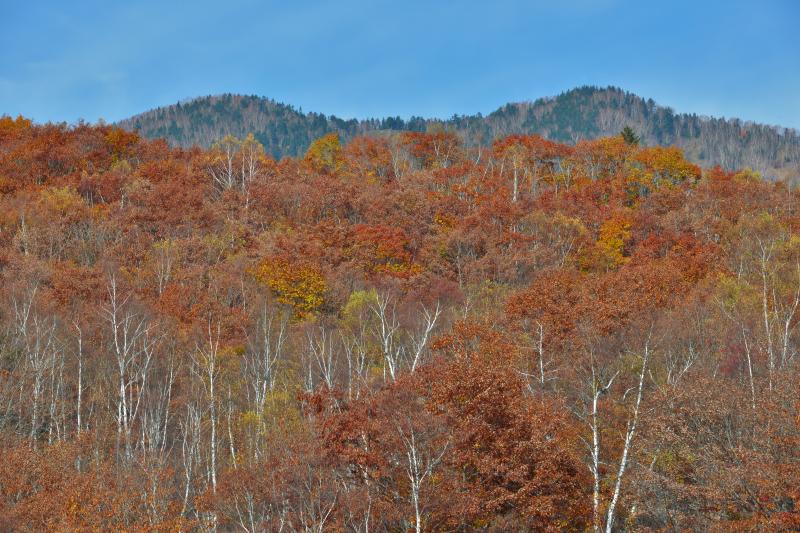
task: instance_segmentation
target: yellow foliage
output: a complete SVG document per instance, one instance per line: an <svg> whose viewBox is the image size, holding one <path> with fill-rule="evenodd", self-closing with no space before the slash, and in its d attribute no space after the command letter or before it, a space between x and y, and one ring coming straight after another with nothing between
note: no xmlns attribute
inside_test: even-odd
<svg viewBox="0 0 800 533"><path fill-rule="evenodd" d="M624 249L631 236L630 228L631 224L625 217L617 215L612 217L604 222L600 229L597 245L602 252L606 261L606 267L612 269L616 268L625 262Z"/></svg>
<svg viewBox="0 0 800 533"><path fill-rule="evenodd" d="M751 304L757 300L758 296L757 291L751 286L742 280L730 274L720 274L717 281L717 296L718 300L724 307L729 312L734 309L740 304L744 302Z"/></svg>
<svg viewBox="0 0 800 533"><path fill-rule="evenodd" d="M451 214L447 214L437 213L434 218L434 223L438 226L439 230L445 233L451 230L455 227L456 223L455 217Z"/></svg>
<svg viewBox="0 0 800 533"><path fill-rule="evenodd" d="M342 153L342 149L339 137L337 133L330 133L314 141L310 146L305 155L305 160L311 164L314 169L320 172L336 173L340 170L344 161Z"/></svg>
<svg viewBox="0 0 800 533"><path fill-rule="evenodd" d="M58 217L64 219L79 220L85 217L88 212L88 208L83 199L77 191L69 187L61 188L50 188L43 191L40 197L41 204L44 209L49 215Z"/></svg>
<svg viewBox="0 0 800 533"><path fill-rule="evenodd" d="M349 298L342 310L343 321L348 324L357 325L363 320L362 315L370 306L377 303L377 291L373 288L368 290L355 291L351 293Z"/></svg>
<svg viewBox="0 0 800 533"><path fill-rule="evenodd" d="M688 181L695 181L700 178L701 174L700 168L687 160L682 150L676 147L652 147L639 150L635 157L634 177L643 185L651 186L674 185Z"/></svg>
<svg viewBox="0 0 800 533"><path fill-rule="evenodd" d="M276 424L280 421L282 429L293 428L298 429L302 422L302 416L296 401L296 395L297 391L292 389L277 388L268 393L264 404L263 411L246 410L239 415L238 425L247 431L264 438L269 432L277 429Z"/></svg>
<svg viewBox="0 0 800 533"><path fill-rule="evenodd" d="M126 175L130 175L132 172L132 167L128 160L124 159L120 159L112 162L110 170Z"/></svg>
<svg viewBox="0 0 800 533"><path fill-rule="evenodd" d="M295 313L295 318L304 318L312 313L322 305L324 300L324 294L327 288L324 277L319 269L312 265L294 265L281 258L267 259L258 267L255 273L255 278L269 287L279 302L291 306Z"/></svg>
<svg viewBox="0 0 800 533"><path fill-rule="evenodd" d="M258 427L261 422L261 418L259 414L251 410L243 412L240 416L240 424L245 427Z"/></svg>

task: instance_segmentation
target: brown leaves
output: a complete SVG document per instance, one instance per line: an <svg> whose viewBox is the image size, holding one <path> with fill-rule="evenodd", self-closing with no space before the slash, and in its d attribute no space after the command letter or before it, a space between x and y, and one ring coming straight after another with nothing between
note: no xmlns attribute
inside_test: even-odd
<svg viewBox="0 0 800 533"><path fill-rule="evenodd" d="M536 136L513 136L493 142L492 149L465 147L454 133L439 130L359 138L343 147L335 133L315 141L304 159L270 160L254 138L224 140L212 150L179 150L109 127L45 125L4 117L0 121L0 434L5 444L0 476L0 529L130 529L145 521L151 529L188 530L216 513L220 529L238 523L240 510L253 508L250 530L294 528L402 530L413 524L416 499L423 530L585 529L592 488L583 438L587 438L585 401L600 382L618 374L614 387L598 396L602 507L607 503L632 401L628 391L642 367L641 338L658 330L644 380L645 397L614 524L634 528L797 528L797 397L798 321L796 300L800 195L744 172L701 171L674 148L638 148L617 137L565 146ZM126 389L143 399L132 429L134 461L114 461L118 378L102 307L108 272L117 272L133 307L154 329L153 364ZM210 337L210 321L220 345L214 401L200 394L193 355ZM40 323L52 325L52 347L44 364L19 302L34 291ZM78 412L84 434L94 434L91 451L74 444ZM424 334L423 310L442 312L435 330ZM423 363L386 370L388 360L405 361L417 354ZM154 453L147 443L163 436L167 444ZM408 469L413 454L420 458L416 475ZM220 474L216 494L209 476Z"/></svg>
<svg viewBox="0 0 800 533"><path fill-rule="evenodd" d="M563 406L547 398L535 398L527 393L525 381L513 366L514 357L509 358L511 349L497 334L483 327L467 324L457 327L451 340L439 344L439 349L448 359L427 370L425 374L430 393L431 408L446 415L453 441L451 452L447 456L448 466L460 474L451 479L455 493L460 495L458 505L466 516L450 515L449 520L452 525L473 520L487 522L510 517L535 529L546 529L557 523L562 527L580 527L587 516L585 470L574 451L575 438Z"/></svg>

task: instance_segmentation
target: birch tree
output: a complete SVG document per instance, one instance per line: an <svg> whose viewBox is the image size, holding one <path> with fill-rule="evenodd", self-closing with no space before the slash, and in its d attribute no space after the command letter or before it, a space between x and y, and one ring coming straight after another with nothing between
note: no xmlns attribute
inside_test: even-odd
<svg viewBox="0 0 800 533"><path fill-rule="evenodd" d="M107 323L111 351L116 364L117 398L116 402L117 442L118 450L121 442L124 447L124 458L129 461L133 454L131 437L148 384L151 364L157 340L153 332L153 328L147 319L133 310L130 301L130 293L125 295L120 294L116 276L111 275L107 286L108 302L100 308Z"/></svg>

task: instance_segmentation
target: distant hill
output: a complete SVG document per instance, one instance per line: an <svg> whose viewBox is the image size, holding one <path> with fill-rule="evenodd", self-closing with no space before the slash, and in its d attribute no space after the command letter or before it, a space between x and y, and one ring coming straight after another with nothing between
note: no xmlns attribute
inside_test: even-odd
<svg viewBox="0 0 800 533"><path fill-rule="evenodd" d="M676 145L684 149L691 160L705 167L717 165L730 169L749 167L772 179L781 178L796 180L800 177L800 135L796 130L742 121L738 119L721 119L681 113L617 88L581 87L558 95L529 102L507 104L488 115L455 116L446 120L413 117L407 121L397 117L362 120L347 120L314 112L305 112L264 97L225 94L198 98L145 112L120 122L121 126L150 138L164 137L171 145L207 147L228 133L241 138L251 132L275 158L302 155L313 140L335 130L346 140L358 135L381 131L423 131L436 125L459 131L467 145L489 144L494 138L511 134L538 134L555 141L570 142L617 134L625 125L633 128L645 145Z"/></svg>

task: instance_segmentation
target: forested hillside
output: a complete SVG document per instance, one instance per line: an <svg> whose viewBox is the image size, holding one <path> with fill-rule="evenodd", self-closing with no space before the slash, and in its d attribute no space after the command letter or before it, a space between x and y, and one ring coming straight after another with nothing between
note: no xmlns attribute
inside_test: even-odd
<svg viewBox="0 0 800 533"><path fill-rule="evenodd" d="M489 146L494 139L514 134L537 134L554 141L573 144L579 140L589 140L616 134L625 126L632 127L645 145L680 146L690 160L707 168L719 165L725 169L752 168L770 179L800 180L800 135L795 131L732 119L728 120L680 113L616 88L584 87L533 102L507 104L489 115L455 116L445 121L415 117L407 121L398 117L366 120L346 120L317 113L303 113L289 106L255 96L225 95L199 98L183 103L146 112L121 122L121 126L150 138L166 138L172 145L209 147L227 134L243 137L251 132L273 157L301 156L314 139L335 131L344 140L369 132L450 130L457 132L467 146Z"/></svg>
<svg viewBox="0 0 800 533"><path fill-rule="evenodd" d="M342 145L335 134L313 141L305 155L274 160L256 140L228 137L211 150L173 148L114 127L45 125L4 117L0 127L0 530L59 531L514 531L797 530L800 526L800 195L783 183L766 181L749 172L699 168L675 148L638 146L618 135L562 145L537 136L506 136L477 149L452 132L407 132L390 137L359 136ZM522 109L558 108L553 101Z"/></svg>

